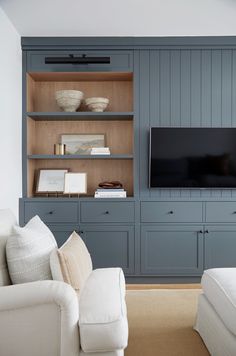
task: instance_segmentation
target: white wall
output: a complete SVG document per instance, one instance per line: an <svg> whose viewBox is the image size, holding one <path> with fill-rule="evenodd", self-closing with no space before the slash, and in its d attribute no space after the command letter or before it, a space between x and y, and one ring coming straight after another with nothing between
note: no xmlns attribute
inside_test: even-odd
<svg viewBox="0 0 236 356"><path fill-rule="evenodd" d="M93 0L42 0L38 1L26 0L0 0L0 4L22 36L187 36L228 35L236 35L236 0L101 0L97 1Z"/></svg>
<svg viewBox="0 0 236 356"><path fill-rule="evenodd" d="M0 46L1 50L0 57L0 208L11 208L15 214L18 215L18 200L21 194L21 97L22 93L21 88L21 54L20 37L10 21L0 7Z"/></svg>

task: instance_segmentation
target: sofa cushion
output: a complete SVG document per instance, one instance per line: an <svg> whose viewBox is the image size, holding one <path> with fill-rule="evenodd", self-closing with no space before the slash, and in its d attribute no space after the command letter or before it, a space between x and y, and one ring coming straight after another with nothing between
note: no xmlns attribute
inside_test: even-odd
<svg viewBox="0 0 236 356"><path fill-rule="evenodd" d="M11 211L7 209L1 209L0 212L0 286L8 285L11 283L8 271L7 263L6 258L6 242L8 237L12 235L13 231L13 227L16 223L16 219L15 217Z"/></svg>
<svg viewBox="0 0 236 356"><path fill-rule="evenodd" d="M50 264L52 275L54 280L64 281L64 282L69 284L78 292L82 289L88 277L92 271L92 261L89 253L85 244L79 235L75 232L73 232L66 242L58 249L53 250L50 257Z"/></svg>
<svg viewBox="0 0 236 356"><path fill-rule="evenodd" d="M41 220L38 216L36 216L30 220L27 225L23 228L16 226L14 227L15 234L7 239L6 250L9 273L13 284L23 283L35 281L52 279L50 268L50 263L49 261L51 252L57 245L53 235L46 225Z"/></svg>
<svg viewBox="0 0 236 356"><path fill-rule="evenodd" d="M236 336L236 278L236 268L217 268L215 269L210 269L205 271L202 278L202 285L203 291L205 295L210 303L214 308L221 319L227 328Z"/></svg>
<svg viewBox="0 0 236 356"><path fill-rule="evenodd" d="M125 297L125 281L123 271L119 268L95 269L90 275L80 295L79 304L79 320L81 347L84 352L106 352L119 349L123 349L127 346L128 338L128 327Z"/></svg>

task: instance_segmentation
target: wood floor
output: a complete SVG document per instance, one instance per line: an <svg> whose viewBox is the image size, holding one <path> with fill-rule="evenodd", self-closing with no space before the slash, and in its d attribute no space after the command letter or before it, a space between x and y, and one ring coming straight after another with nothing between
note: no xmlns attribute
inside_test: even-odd
<svg viewBox="0 0 236 356"><path fill-rule="evenodd" d="M193 284L127 284L126 287L127 290L141 290L160 289L201 289L201 284L199 283L195 283Z"/></svg>

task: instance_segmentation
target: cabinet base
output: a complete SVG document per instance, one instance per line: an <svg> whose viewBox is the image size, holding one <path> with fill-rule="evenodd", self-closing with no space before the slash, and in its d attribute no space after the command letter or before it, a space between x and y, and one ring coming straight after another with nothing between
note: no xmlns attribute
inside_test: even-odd
<svg viewBox="0 0 236 356"><path fill-rule="evenodd" d="M201 279L201 276L192 276L184 277L180 276L174 277L163 277L157 276L159 277L152 276L154 277L146 276L131 276L133 277L126 276L126 283L129 284L177 284L200 283Z"/></svg>

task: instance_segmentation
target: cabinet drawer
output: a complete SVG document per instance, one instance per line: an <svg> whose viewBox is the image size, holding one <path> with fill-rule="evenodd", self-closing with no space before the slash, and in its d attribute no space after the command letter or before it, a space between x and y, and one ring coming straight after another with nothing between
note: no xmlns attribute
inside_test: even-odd
<svg viewBox="0 0 236 356"><path fill-rule="evenodd" d="M90 202L82 202L81 205L81 222L84 223L90 222L93 223L113 223L122 222L129 223L134 222L134 203L130 202Z"/></svg>
<svg viewBox="0 0 236 356"><path fill-rule="evenodd" d="M207 202L206 205L206 222L229 222L236 223L236 202Z"/></svg>
<svg viewBox="0 0 236 356"><path fill-rule="evenodd" d="M40 52L29 52L27 59L27 70L30 71L45 71L43 72L52 71L106 71L114 70L119 71L132 71L133 67L133 55L131 51L54 51L52 52L48 51ZM84 56L93 58L94 57L110 57L110 63L96 63L82 64L60 63L45 63L45 58L62 58L68 60L72 54L75 57L80 57Z"/></svg>
<svg viewBox="0 0 236 356"><path fill-rule="evenodd" d="M171 222L175 223L180 222L202 222L202 202L141 202L141 222L149 222L156 223Z"/></svg>
<svg viewBox="0 0 236 356"><path fill-rule="evenodd" d="M47 223L57 223L78 222L78 204L71 202L60 202L56 203L52 202L26 202L24 210L25 214L25 222L26 222L36 215L39 215L42 220Z"/></svg>

